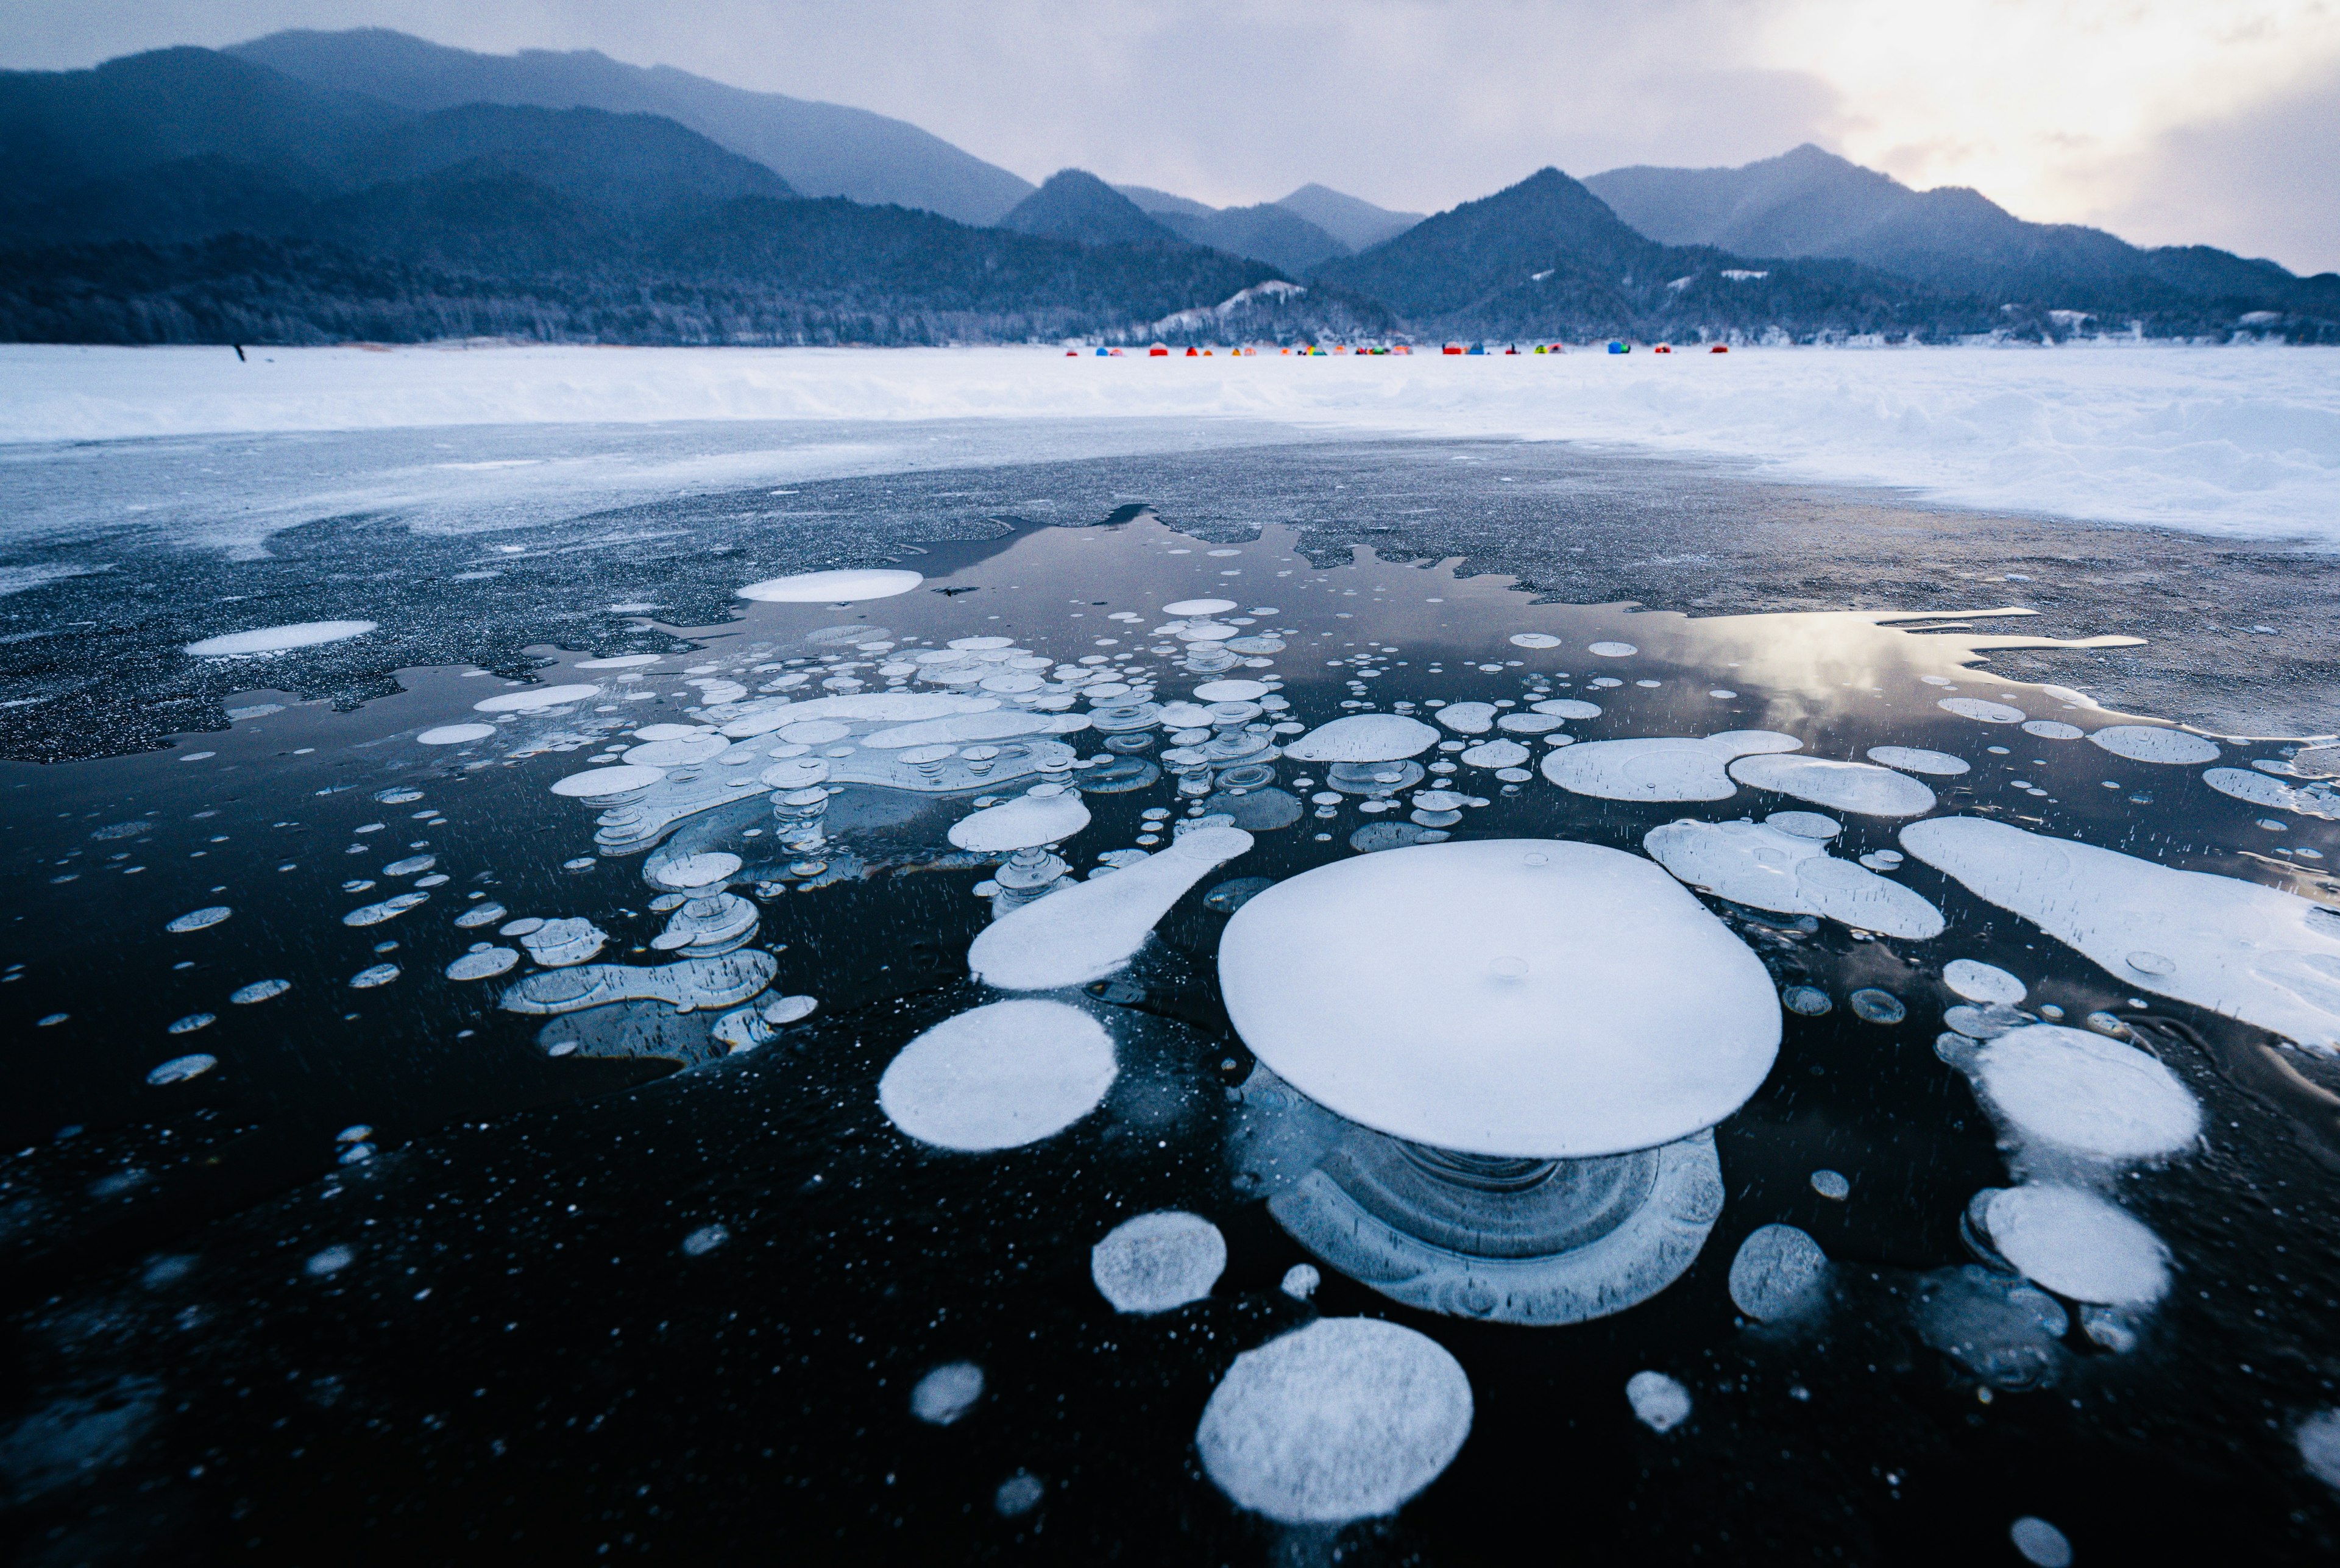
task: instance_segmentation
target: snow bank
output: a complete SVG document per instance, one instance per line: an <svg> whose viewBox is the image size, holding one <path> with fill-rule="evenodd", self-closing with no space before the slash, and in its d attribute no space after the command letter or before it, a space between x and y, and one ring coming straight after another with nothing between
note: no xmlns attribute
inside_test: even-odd
<svg viewBox="0 0 2340 1568"><path fill-rule="evenodd" d="M1232 418L1344 432L1571 440L1744 461L1768 478L1909 489L1935 501L2253 536L2340 537L2328 498L2340 469L2340 355L2327 351L2154 346L1887 351L1738 350L1728 355L1312 358L1066 359L1060 350L689 350L564 347L269 350L239 365L224 349L124 349L0 346L0 442L80 442L216 432L666 422Z"/></svg>

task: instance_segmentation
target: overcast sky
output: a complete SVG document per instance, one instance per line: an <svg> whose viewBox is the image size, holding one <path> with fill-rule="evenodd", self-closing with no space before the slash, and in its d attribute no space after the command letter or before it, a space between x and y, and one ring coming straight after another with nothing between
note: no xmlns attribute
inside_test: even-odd
<svg viewBox="0 0 2340 1568"><path fill-rule="evenodd" d="M2096 223L2140 243L2209 243L2309 271L2340 270L2340 0L17 0L0 9L0 64L63 69L167 43L224 45L284 27L388 26L478 50L597 48L627 62L671 65L738 84L863 106L903 117L1035 181L1066 164L1224 204L1271 199L1314 179L1393 207L1433 211L1500 187L1548 163L1581 176L1629 163L1706 165L1746 163L1810 140L1917 186L1970 184L2027 219Z"/></svg>

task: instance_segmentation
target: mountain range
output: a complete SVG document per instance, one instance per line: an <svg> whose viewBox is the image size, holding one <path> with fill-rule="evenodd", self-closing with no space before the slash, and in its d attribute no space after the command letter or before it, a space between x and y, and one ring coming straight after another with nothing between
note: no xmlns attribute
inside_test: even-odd
<svg viewBox="0 0 2340 1568"><path fill-rule="evenodd" d="M281 34L229 50L164 49L74 72L0 72L0 339L102 342L312 342L483 335L610 342L863 342L1341 335L1651 338L2059 336L2097 328L2220 339L2240 329L2302 341L2340 341L2340 283L2203 247L2139 249L2095 229L2023 223L1969 190L1916 191L1810 145L1737 170L1617 169L1580 183L1554 169L1433 216L1392 212L1312 184L1276 202L1225 208L1067 168L1036 187L904 122L578 53L484 55L367 30Z"/></svg>

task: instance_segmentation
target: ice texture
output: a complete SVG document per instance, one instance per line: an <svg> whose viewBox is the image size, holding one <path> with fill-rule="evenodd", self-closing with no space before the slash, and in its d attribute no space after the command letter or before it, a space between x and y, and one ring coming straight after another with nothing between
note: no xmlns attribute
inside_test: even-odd
<svg viewBox="0 0 2340 1568"><path fill-rule="evenodd" d="M1778 999L1760 959L1690 893L1651 861L1606 847L1562 840L1497 839L1412 846L1320 866L1254 897L1231 918L1218 951L1223 999L1239 1036L1279 1077L1334 1112L1398 1137L1463 1152L1503 1156L1582 1157L1666 1145L1714 1125L1743 1103L1770 1069L1782 1032Z"/></svg>
<svg viewBox="0 0 2340 1568"><path fill-rule="evenodd" d="M2021 979L2004 969L1976 960L1960 958L1951 961L1944 967L1943 980L1948 989L1968 1001L2011 1007L2024 999L2028 988Z"/></svg>
<svg viewBox="0 0 2340 1568"><path fill-rule="evenodd" d="M1689 1418L1693 1404L1689 1390L1674 1378L1657 1371L1644 1370L1631 1376L1626 1384L1626 1395L1637 1418L1657 1434L1665 1434Z"/></svg>
<svg viewBox="0 0 2340 1568"><path fill-rule="evenodd" d="M988 1004L949 1017L915 1037L886 1067L878 1086L879 1106L898 1129L920 1142L956 1151L982 1152L1021 1146L1048 1137L1076 1122L1100 1105L1118 1073L1112 1041L1100 1023L1081 1008L1047 999L1018 998Z"/></svg>
<svg viewBox="0 0 2340 1568"><path fill-rule="evenodd" d="M972 1362L959 1361L933 1367L914 1387L910 1400L912 1413L917 1419L937 1425L948 1425L966 1414L981 1399L987 1383L981 1367Z"/></svg>
<svg viewBox="0 0 2340 1568"><path fill-rule="evenodd" d="M1026 795L974 812L953 825L947 835L953 846L975 853L1001 853L1060 842L1085 829L1092 819L1076 792L1052 795Z"/></svg>
<svg viewBox="0 0 2340 1568"><path fill-rule="evenodd" d="M2156 764L2198 764L2217 760L2221 749L2208 739L2183 730L2156 726L2115 725L2095 730L2087 737L2091 743L2126 759Z"/></svg>
<svg viewBox="0 0 2340 1568"><path fill-rule="evenodd" d="M603 689L598 685L570 684L521 689L473 703L474 710L485 712L525 711L583 700L599 695Z"/></svg>
<svg viewBox="0 0 2340 1568"><path fill-rule="evenodd" d="M1210 827L1192 829L1155 853L1108 876L1070 885L1010 911L977 935L968 952L969 967L980 980L1001 989L1021 991L1057 989L1100 978L1125 966L1172 906L1210 870L1246 852L1254 845L1251 834L1235 828Z"/></svg>
<svg viewBox="0 0 2340 1568"><path fill-rule="evenodd" d="M363 635L378 629L378 622L360 620L342 620L288 624L218 636L185 645L184 652L196 657L232 657L259 655L323 645Z"/></svg>
<svg viewBox="0 0 2340 1568"><path fill-rule="evenodd" d="M1474 1407L1468 1378L1454 1356L1423 1334L1376 1318L1324 1319L1238 1355L1206 1404L1195 1440L1205 1471L1237 1505L1287 1524L1334 1524L1393 1513L1445 1471L1469 1435Z"/></svg>
<svg viewBox="0 0 2340 1568"><path fill-rule="evenodd" d="M2050 1185L2027 1185L1993 1193L1985 1210L1988 1237L1997 1251L2031 1281L2068 1298L2087 1303L2137 1306L2150 1305L2166 1295L2169 1285L2168 1250L2148 1227L2097 1195L2081 1188Z"/></svg>
<svg viewBox="0 0 2340 1568"><path fill-rule="evenodd" d="M1440 731L1427 724L1394 714L1363 713L1334 719L1312 730L1284 749L1286 756L1299 761L1344 763L1393 761L1413 757L1438 742Z"/></svg>
<svg viewBox="0 0 2340 1568"><path fill-rule="evenodd" d="M1131 1315L1159 1314L1205 1297L1225 1268L1228 1255L1225 1238L1215 1225L1201 1216L1175 1209L1144 1214L1116 1226L1091 1249L1091 1276L1098 1289L1117 1312Z"/></svg>
<svg viewBox="0 0 2340 1568"><path fill-rule="evenodd" d="M1866 754L1871 760L1903 771L1938 776L1958 776L1970 771L1970 764L1955 755L1929 749L1895 746L1879 746L1868 749Z"/></svg>
<svg viewBox="0 0 2340 1568"><path fill-rule="evenodd" d="M913 590L925 581L920 573L904 570L854 570L847 569L800 573L756 582L737 590L739 598L765 602L797 603L843 603L888 598Z"/></svg>
<svg viewBox="0 0 2340 1568"><path fill-rule="evenodd" d="M1733 760L1745 755L1792 751L1801 747L1797 739L1770 730L1726 731L1704 738L1656 738L1590 742L1546 753L1541 767L1548 781L1578 794L1620 800L1681 802L1725 799L1737 792L1727 769Z"/></svg>
<svg viewBox="0 0 2340 1568"><path fill-rule="evenodd" d="M1802 756L1759 755L1742 758L1730 766L1730 775L1740 783L1784 794L1816 804L1853 814L1893 818L1917 816L1933 809L1937 799L1931 789L1905 774L1869 764Z"/></svg>
<svg viewBox="0 0 2340 1568"><path fill-rule="evenodd" d="M1648 853L1681 880L1734 902L1779 912L1816 915L1883 935L1915 939L1929 939L1944 930L1944 918L1937 908L1917 892L1852 862L1830 855L1822 841L1750 821L1715 823L1681 819L1651 830L1643 840Z"/></svg>
<svg viewBox="0 0 2340 1568"><path fill-rule="evenodd" d="M2093 1032L2043 1022L2010 1030L1989 1041L1975 1057L1975 1072L1989 1104L2022 1135L2066 1153L2098 1159L2130 1160L2166 1156L2187 1147L2200 1133L2201 1113L2196 1098L2166 1066L2147 1053Z"/></svg>
<svg viewBox="0 0 2340 1568"><path fill-rule="evenodd" d="M1799 1317L1824 1301L1829 1261L1820 1247L1806 1232L1790 1226L1771 1223L1757 1228L1743 1241L1730 1267L1727 1285L1731 1301L1748 1316L1762 1322L1777 1322Z"/></svg>
<svg viewBox="0 0 2340 1568"><path fill-rule="evenodd" d="M1933 818L1901 829L1900 840L1909 853L1950 875L1983 899L2023 917L2092 959L2127 987L2176 998L2247 1022L2324 1052L2340 1051L2340 917L2326 908L2277 889L2218 875L2165 867L2113 850L2035 833L1978 817Z"/></svg>

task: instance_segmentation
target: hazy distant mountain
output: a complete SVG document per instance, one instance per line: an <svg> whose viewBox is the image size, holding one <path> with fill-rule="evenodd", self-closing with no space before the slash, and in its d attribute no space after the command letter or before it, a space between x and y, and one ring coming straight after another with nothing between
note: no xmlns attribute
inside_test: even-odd
<svg viewBox="0 0 2340 1568"><path fill-rule="evenodd" d="M1128 244L1183 245L1185 241L1096 175L1069 167L1051 175L1041 186L998 220L996 226L1012 232L1070 241L1089 245Z"/></svg>
<svg viewBox="0 0 2340 1568"><path fill-rule="evenodd" d="M1349 246L1279 203L1221 209L1187 198L1140 185L1117 185L1112 188L1127 197L1156 221L1185 239L1234 254L1265 262L1294 277L1303 276L1323 262L1350 253Z"/></svg>
<svg viewBox="0 0 2340 1568"><path fill-rule="evenodd" d="M1364 251L1404 232L1423 221L1425 214L1391 211L1312 182L1275 203L1324 230L1351 251Z"/></svg>
<svg viewBox="0 0 2340 1568"><path fill-rule="evenodd" d="M1219 210L1203 203L1150 187L1133 184L1115 184L1112 188L1128 198L1146 213L1157 216L1169 213L1206 218Z"/></svg>
<svg viewBox="0 0 2340 1568"><path fill-rule="evenodd" d="M669 67L630 66L595 52L529 51L501 56L450 48L386 29L339 32L283 31L226 52L312 85L359 94L407 109L427 111L479 102L662 114L776 172L799 193L919 207L977 225L991 223L1034 189L1028 183L903 121L855 108L736 88Z"/></svg>
<svg viewBox="0 0 2340 1568"><path fill-rule="evenodd" d="M2272 263L2251 261L2205 247L2140 249L2097 228L2023 222L1971 189L1948 187L1920 192L1807 144L1780 156L1733 169L1621 168L1584 182L1633 227L1665 243L1717 245L1752 256L1838 256L1913 279L2042 304L2114 312L2155 310L2157 297L2172 291L2206 303L2256 299L2267 305L2312 305L2340 292L2305 284Z"/></svg>

